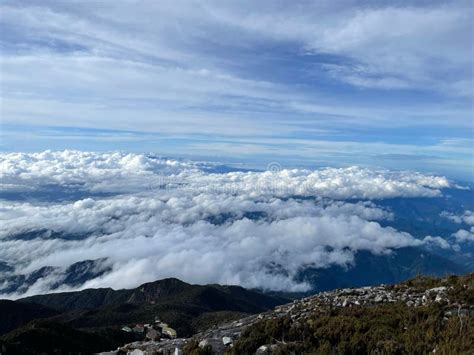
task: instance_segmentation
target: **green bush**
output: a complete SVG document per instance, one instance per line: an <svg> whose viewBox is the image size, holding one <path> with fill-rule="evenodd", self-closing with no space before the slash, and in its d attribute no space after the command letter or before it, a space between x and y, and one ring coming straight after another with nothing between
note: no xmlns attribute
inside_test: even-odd
<svg viewBox="0 0 474 355"><path fill-rule="evenodd" d="M433 305L428 307L410 308L403 304L388 304L372 307L357 307L334 309L321 309L316 312L307 320L293 321L288 317L264 321L247 328L236 342L232 354L253 354L258 347L264 344L279 344L279 348L282 353L310 354L401 354L428 353L436 349L439 354L470 354L474 348L474 322L472 317L463 317L463 329L460 328L460 319L456 316L444 319L444 312L441 305Z"/></svg>

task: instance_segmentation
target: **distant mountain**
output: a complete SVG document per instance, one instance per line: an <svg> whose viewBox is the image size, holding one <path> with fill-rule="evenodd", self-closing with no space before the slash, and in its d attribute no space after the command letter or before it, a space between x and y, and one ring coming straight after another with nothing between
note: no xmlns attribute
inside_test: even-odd
<svg viewBox="0 0 474 355"><path fill-rule="evenodd" d="M57 293L33 296L17 300L21 302L36 303L59 310L94 309L110 306L116 306L127 304L135 306L152 305L179 302L196 305L214 310L228 310L251 313L274 306L285 299L266 295L255 291L250 291L238 286L204 285L192 285L174 278L170 278L148 283L146 283L134 289L114 290L110 288L98 289L87 289L82 291Z"/></svg>
<svg viewBox="0 0 474 355"><path fill-rule="evenodd" d="M354 263L346 267L342 266L333 266L326 268L315 268L309 267L302 270L297 277L297 281L307 281L312 287L308 294L320 291L328 290L340 287L353 287L386 283L397 283L420 274L438 276L449 274L462 274L473 270L467 266L458 264L445 257L417 248L406 247L394 250L389 255L376 255L366 251L360 251L355 254ZM146 292L135 292L131 290L114 290L107 288L55 294L54 298L47 296L32 297L33 303L38 299L40 303L62 310L79 309L89 309L126 303L134 304L152 301L155 295L166 296L166 292L185 293L190 290L191 285L162 280L161 283L169 282L161 289L156 289L159 285L152 283L141 286ZM51 289L56 289L63 285L74 287L80 286L85 282L108 272L110 268L104 258L96 260L86 260L75 263L64 269L53 267L44 267L26 275L7 275L11 271L8 265L0 264L5 270L7 276L2 276L3 283L0 287L2 293L22 292L41 278L56 274L57 281L50 285ZM275 270L284 270L284 265Z"/></svg>
<svg viewBox="0 0 474 355"><path fill-rule="evenodd" d="M432 254L423 250L416 248L407 247L394 250L390 255L375 255L369 252L364 251L356 252L355 257L354 264L347 267L338 266L334 266L327 268L305 268L298 276L298 280L303 281L307 281L312 287L311 293L346 287L354 287L374 285L382 283L389 284L397 283L419 275L423 275L442 276L452 274L462 274L468 272L466 268L440 256Z"/></svg>
<svg viewBox="0 0 474 355"><path fill-rule="evenodd" d="M16 352L31 353L49 352L53 349L59 349L63 352L94 352L115 348L133 340L119 329L124 325L139 323L153 323L156 317L166 322L177 331L180 336L189 336L201 329L205 329L220 322L241 317L245 315L265 311L289 300L234 286L206 285L191 285L176 279L171 278L144 284L137 288L120 290L106 289L89 289L81 291L41 295L30 297L15 301L0 301L0 322L4 335L0 337L0 343ZM19 343L24 344L24 348L18 348ZM78 338L83 345L79 346Z"/></svg>
<svg viewBox="0 0 474 355"><path fill-rule="evenodd" d="M179 333L191 334L203 323L212 323L213 319L218 319L245 314L256 313L271 308L288 300L282 297L266 295L256 291L250 291L238 286L202 285L191 285L176 279L170 278L142 285L134 289L117 290L109 289L91 289L75 292L70 292L33 296L17 301L39 304L64 312L53 320L80 328L97 327L112 327L133 322L152 322L156 316L174 326Z"/></svg>
<svg viewBox="0 0 474 355"><path fill-rule="evenodd" d="M77 287L81 285L87 281L93 279L102 275L110 270L110 266L105 263L106 259L99 259L95 260L85 260L74 263L64 269L59 267L46 266L38 269L28 274L13 274L13 267L5 263L0 263L0 278L2 282L0 285L0 293L6 294L13 293L21 293L25 291L39 280L43 278L54 276L56 278L49 287L53 290L63 286Z"/></svg>

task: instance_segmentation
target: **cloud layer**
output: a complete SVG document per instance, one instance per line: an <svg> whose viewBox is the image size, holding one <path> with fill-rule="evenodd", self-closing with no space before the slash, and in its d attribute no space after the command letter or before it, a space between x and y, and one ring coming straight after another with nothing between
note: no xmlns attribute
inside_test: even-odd
<svg viewBox="0 0 474 355"><path fill-rule="evenodd" d="M412 172L395 172L355 167L337 169L329 168L314 171L297 169L284 169L277 163L269 164L269 171L261 172L245 172L237 171L224 174L218 172L218 165L164 159L151 155L119 153L91 153L75 151L54 152L48 151L41 153L20 153L2 154L0 158L0 176L3 182L2 189L10 191L22 191L35 190L54 185L80 189L84 191L100 193L139 192L145 189L176 188L199 192L219 191L249 194L253 196L268 195L276 195L282 197L296 195L312 195L340 199L376 199L394 197L413 197L420 196L431 197L440 195L440 189L449 187L450 183L446 178Z"/></svg>
<svg viewBox="0 0 474 355"><path fill-rule="evenodd" d="M294 276L306 266L322 267L351 264L355 252L365 250L377 254L385 254L396 248L442 242L433 238L422 241L379 223L394 218L391 212L374 204L379 199L397 197L432 197L441 195L441 189L451 185L446 178L407 172L395 172L354 167L345 169L297 170L280 170L277 164L270 165L270 171L233 171L214 163L181 161L140 154L111 153L93 153L73 151L49 152L27 154L23 153L2 154L0 169L4 190L9 190L12 196L34 190L82 190L88 197L75 198L66 194L64 200L24 200L13 198L3 201L0 234L0 260L16 266L15 273L26 274L44 266L65 268L76 262L106 258L111 271L85 283L82 287L132 287L144 282L166 277L178 277L190 282L205 283L215 282L278 290L302 291L309 285L295 281ZM55 274L37 281L25 294L47 292L57 280Z"/></svg>

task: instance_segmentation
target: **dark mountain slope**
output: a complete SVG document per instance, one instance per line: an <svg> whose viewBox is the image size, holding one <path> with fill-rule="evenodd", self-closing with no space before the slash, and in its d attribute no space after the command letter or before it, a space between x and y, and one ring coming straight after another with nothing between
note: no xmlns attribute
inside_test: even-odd
<svg viewBox="0 0 474 355"><path fill-rule="evenodd" d="M31 321L30 320L50 317L58 314L58 311L38 304L23 303L7 300L0 300L0 335L8 332Z"/></svg>
<svg viewBox="0 0 474 355"><path fill-rule="evenodd" d="M16 301L0 301L0 312L4 309L9 312L1 312L0 322L4 332L11 331L0 337L0 350L3 345L10 353L89 353L112 349L134 340L133 335L119 330L124 324L153 323L156 317L166 322L176 330L180 336L189 336L200 330L221 322L242 317L249 314L265 311L288 301L284 298L267 295L235 286L205 285L191 285L176 279L171 278L144 284L137 288L125 290L101 289L90 289L74 292L51 294L35 296Z"/></svg>
<svg viewBox="0 0 474 355"><path fill-rule="evenodd" d="M64 313L51 318L52 321L65 324L76 328L119 327L124 324L137 323L151 323L157 317L168 323L177 330L178 334L189 335L195 332L203 326L208 326L224 319L230 319L253 313L261 312L288 301L286 298L266 295L255 291L250 291L238 286L203 285L191 285L176 279L171 278L141 285L137 288L128 290L94 289L72 292L33 296L18 301L25 303L33 302L53 308Z"/></svg>
<svg viewBox="0 0 474 355"><path fill-rule="evenodd" d="M108 329L101 329L93 332L75 329L67 325L43 320L37 320L30 323L11 332L0 338L0 348L3 354L90 354L99 352L105 349L110 349L114 348L118 345L135 340L130 334L118 330Z"/></svg>
<svg viewBox="0 0 474 355"><path fill-rule="evenodd" d="M114 290L109 288L105 289L88 289L81 291L50 294L33 296L18 300L21 302L36 303L59 310L95 309L126 304L135 305L184 304L193 305L216 311L229 310L244 312L256 312L270 308L287 300L283 298L267 295L254 291L250 291L238 286L203 285L191 285L174 278L171 278L144 284L134 289Z"/></svg>
<svg viewBox="0 0 474 355"><path fill-rule="evenodd" d="M59 310L90 309L94 309L111 305L125 303L128 301L130 290L114 290L110 288L102 288L98 289L88 289L76 292L67 292L50 294L33 296L18 300L19 302L37 303Z"/></svg>

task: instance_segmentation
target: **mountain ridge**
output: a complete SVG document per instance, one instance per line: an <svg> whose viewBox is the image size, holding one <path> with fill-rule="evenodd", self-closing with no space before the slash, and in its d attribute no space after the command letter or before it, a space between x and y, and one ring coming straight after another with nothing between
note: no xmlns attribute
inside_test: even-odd
<svg viewBox="0 0 474 355"><path fill-rule="evenodd" d="M0 343L16 353L38 353L45 352L51 344L67 352L79 352L88 353L101 351L119 346L134 340L133 335L124 333L121 329L124 325L154 323L157 318L167 323L181 335L190 336L200 329L204 329L221 322L270 309L276 305L288 302L287 298L263 294L254 290L247 290L239 286L203 285L192 285L175 278L169 278L143 284L136 288L130 289L114 290L110 288L88 289L80 291L57 293L33 296L13 301L5 301L21 312L36 309L44 310L44 314L13 321L4 314L0 312L0 324L4 324L4 331L0 333ZM75 332L84 341L82 346L72 338L69 347L67 339L74 336ZM26 348L17 348L18 343L25 344Z"/></svg>

